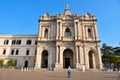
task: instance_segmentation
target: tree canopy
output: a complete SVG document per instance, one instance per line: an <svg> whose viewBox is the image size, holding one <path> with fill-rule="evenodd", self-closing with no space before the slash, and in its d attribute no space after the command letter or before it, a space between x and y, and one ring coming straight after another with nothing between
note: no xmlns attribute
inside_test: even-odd
<svg viewBox="0 0 120 80"><path fill-rule="evenodd" d="M120 47L115 47L109 46L106 44L104 42L101 48L102 58L102 60L104 64L107 63L114 63L115 64L120 63Z"/></svg>

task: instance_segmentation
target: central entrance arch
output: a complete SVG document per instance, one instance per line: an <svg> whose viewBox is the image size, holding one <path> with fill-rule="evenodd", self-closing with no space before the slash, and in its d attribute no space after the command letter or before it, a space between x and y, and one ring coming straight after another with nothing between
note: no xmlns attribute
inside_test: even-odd
<svg viewBox="0 0 120 80"><path fill-rule="evenodd" d="M72 69L73 67L73 51L70 49L65 49L63 53L63 68L68 68L69 65Z"/></svg>
<svg viewBox="0 0 120 80"><path fill-rule="evenodd" d="M48 68L48 51L46 50L45 49L42 53L42 54L41 67L44 68Z"/></svg>

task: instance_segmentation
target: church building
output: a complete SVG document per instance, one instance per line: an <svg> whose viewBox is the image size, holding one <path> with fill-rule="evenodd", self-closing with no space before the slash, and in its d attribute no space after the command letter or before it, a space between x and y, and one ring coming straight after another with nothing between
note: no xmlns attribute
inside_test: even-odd
<svg viewBox="0 0 120 80"><path fill-rule="evenodd" d="M67 66L71 66L72 69L82 69L83 67L84 66L86 70L95 69L99 69L100 71L103 67L102 64L100 46L100 40L98 36L97 25L97 20L95 16L89 13L85 13L84 15L78 15L77 13L73 14L70 11L68 4L67 4L63 14L56 14L55 16L51 15L48 13L46 13L42 16L40 16L38 21L39 27L38 34L36 35L0 35L0 60L2 60L4 61L4 65L11 59L15 60L16 64L16 68L27 67L34 67L37 69L55 69L53 70L65 69L69 67Z"/></svg>

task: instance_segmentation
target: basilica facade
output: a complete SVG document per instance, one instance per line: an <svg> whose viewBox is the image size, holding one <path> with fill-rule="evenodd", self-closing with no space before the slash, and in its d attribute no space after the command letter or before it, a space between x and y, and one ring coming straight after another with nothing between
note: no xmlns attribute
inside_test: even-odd
<svg viewBox="0 0 120 80"><path fill-rule="evenodd" d="M100 40L98 36L97 25L97 20L95 16L89 13L85 13L84 15L78 15L77 13L73 14L71 13L69 8L67 4L63 14L57 14L54 16L53 16L48 13L46 13L42 16L40 16L38 21L39 25L38 35L0 35L0 40L1 40L0 44L0 48L1 52L0 57L1 60L4 60L4 64L6 64L8 60L12 59L16 61L16 67L34 67L37 69L45 69L43 68L50 69L59 70L68 68L68 66L71 66L71 68L76 69L82 69L83 65L84 66L86 70L93 69L103 69L102 64L100 48ZM12 45L14 44L13 40L17 40L16 43L18 45ZM9 41L8 45L5 45L8 43L4 41L7 40ZM17 50L17 54L16 56L16 52ZM15 52L15 56L14 54Z"/></svg>

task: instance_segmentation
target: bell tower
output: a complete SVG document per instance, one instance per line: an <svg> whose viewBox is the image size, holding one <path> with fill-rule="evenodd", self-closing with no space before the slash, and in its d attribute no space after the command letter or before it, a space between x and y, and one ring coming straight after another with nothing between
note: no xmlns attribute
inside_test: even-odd
<svg viewBox="0 0 120 80"><path fill-rule="evenodd" d="M71 15L71 14L68 4L66 4L66 9L65 7L64 15Z"/></svg>

